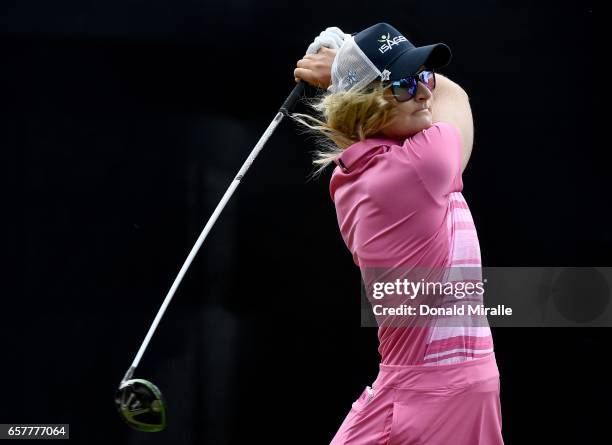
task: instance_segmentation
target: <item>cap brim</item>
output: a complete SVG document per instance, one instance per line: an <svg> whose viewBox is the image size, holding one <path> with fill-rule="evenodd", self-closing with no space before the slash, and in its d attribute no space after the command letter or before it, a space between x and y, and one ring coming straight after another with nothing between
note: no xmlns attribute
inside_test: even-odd
<svg viewBox="0 0 612 445"><path fill-rule="evenodd" d="M388 80L398 80L409 75L413 74L423 65L427 69L439 69L449 64L452 57L451 49L445 44L440 43L409 49L400 54L386 69L392 72Z"/></svg>

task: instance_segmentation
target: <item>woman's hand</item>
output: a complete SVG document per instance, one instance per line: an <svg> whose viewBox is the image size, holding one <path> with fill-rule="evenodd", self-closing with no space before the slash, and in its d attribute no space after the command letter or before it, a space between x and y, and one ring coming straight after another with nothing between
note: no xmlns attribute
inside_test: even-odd
<svg viewBox="0 0 612 445"><path fill-rule="evenodd" d="M294 71L295 82L303 80L313 86L326 89L331 83L331 67L337 51L337 49L328 48L323 46L314 54L305 54L297 63L297 67Z"/></svg>
<svg viewBox="0 0 612 445"><path fill-rule="evenodd" d="M331 83L331 67L337 51L343 44L346 39L352 37L344 32L339 28L334 26L327 28L318 35L308 47L305 56L297 62L297 67L294 71L294 77L296 82L302 80L315 87L326 89Z"/></svg>

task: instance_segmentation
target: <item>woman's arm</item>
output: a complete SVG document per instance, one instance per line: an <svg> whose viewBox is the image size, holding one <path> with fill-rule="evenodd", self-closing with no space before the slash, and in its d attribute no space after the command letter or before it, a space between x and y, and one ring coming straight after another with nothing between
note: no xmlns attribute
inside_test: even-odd
<svg viewBox="0 0 612 445"><path fill-rule="evenodd" d="M468 95L460 86L443 75L436 73L436 86L433 92L432 115L433 122L437 122L442 121L451 123L456 126L461 135L462 145L462 159L461 172L463 172L467 165L472 151L474 130L473 123L473 119Z"/></svg>
<svg viewBox="0 0 612 445"><path fill-rule="evenodd" d="M462 174L467 165L472 151L474 129L471 110L467 93L457 84L441 74L436 73L436 87L433 92L432 113L433 122L443 121L453 124L459 131L462 142L461 155L462 159L461 168ZM327 88L331 81L331 67L337 50L323 47L315 54L307 54L297 62L297 67L294 71L295 81L303 80L314 86Z"/></svg>

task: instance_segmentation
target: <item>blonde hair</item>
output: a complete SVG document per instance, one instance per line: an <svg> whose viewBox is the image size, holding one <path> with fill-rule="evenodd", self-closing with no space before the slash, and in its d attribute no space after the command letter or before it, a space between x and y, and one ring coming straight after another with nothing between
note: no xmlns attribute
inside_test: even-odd
<svg viewBox="0 0 612 445"><path fill-rule="evenodd" d="M312 174L313 177L318 175L348 147L353 144L375 135L388 125L396 114L395 103L387 98L385 94L388 87L377 81L365 86L338 93L325 93L316 96L312 99L303 99L304 103L314 112L315 116L301 113L293 113L289 116L299 124L305 127L303 134L308 134L314 137L319 149L313 152L313 164L317 167Z"/></svg>

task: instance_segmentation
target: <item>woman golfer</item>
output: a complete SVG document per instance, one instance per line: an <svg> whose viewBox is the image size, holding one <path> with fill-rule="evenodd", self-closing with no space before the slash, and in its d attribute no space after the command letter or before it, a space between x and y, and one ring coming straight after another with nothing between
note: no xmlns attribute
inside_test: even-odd
<svg viewBox="0 0 612 445"><path fill-rule="evenodd" d="M447 65L451 58L450 48L442 43L417 48L395 28L380 22L352 36L343 33L337 28L329 28L315 42L320 49L307 55L296 63L295 78L329 90L311 105L319 116L294 113L293 118L320 136L321 145L314 161L320 171L331 163L335 164L330 183L330 194L335 206L340 232L356 264L360 267L366 288L372 283L372 271L384 272L376 277L398 277L398 271L428 271L418 277L432 278L443 271L448 282L478 279L481 269L480 246L472 217L462 193L462 173L469 160L473 139L473 122L467 94L459 85L433 71ZM459 323L451 317L432 317L425 324L416 317L397 325L398 317L386 317L377 317L381 361L376 379L357 399L332 440L331 445L412 445L503 445L499 376L490 329L486 319L464 316ZM339 45L325 45L326 38L341 40ZM439 308L450 302L447 298L436 301ZM389 290L397 299L398 287L391 286ZM455 302L469 303L470 299L456 298Z"/></svg>

